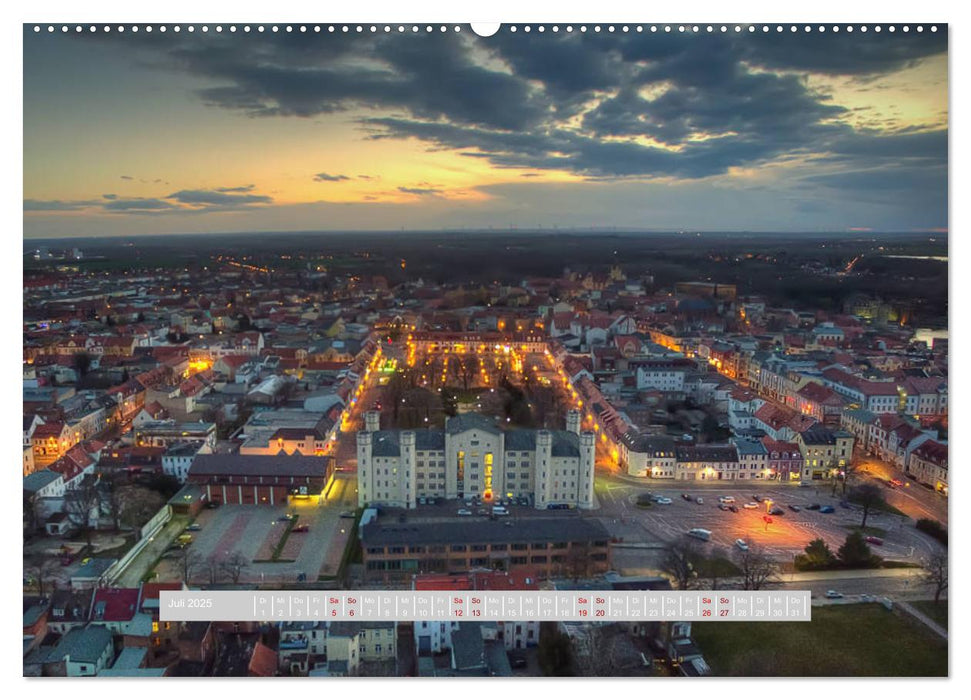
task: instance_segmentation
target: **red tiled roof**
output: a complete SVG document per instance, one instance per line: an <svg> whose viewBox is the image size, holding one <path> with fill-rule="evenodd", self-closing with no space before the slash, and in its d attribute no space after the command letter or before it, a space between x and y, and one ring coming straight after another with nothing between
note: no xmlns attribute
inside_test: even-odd
<svg viewBox="0 0 971 700"><path fill-rule="evenodd" d="M92 621L119 622L131 620L137 610L140 590L136 588L116 588L106 589L96 590L92 606Z"/></svg>

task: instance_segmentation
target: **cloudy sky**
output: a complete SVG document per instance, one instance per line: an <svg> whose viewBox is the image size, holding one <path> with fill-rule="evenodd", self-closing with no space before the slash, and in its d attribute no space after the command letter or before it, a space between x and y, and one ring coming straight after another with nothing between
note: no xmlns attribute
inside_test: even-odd
<svg viewBox="0 0 971 700"><path fill-rule="evenodd" d="M26 237L227 231L574 227L766 231L937 230L947 227L947 45L946 32L721 34L508 32L481 39L468 31L394 34L173 32L35 34L29 26L24 36L24 221Z"/></svg>

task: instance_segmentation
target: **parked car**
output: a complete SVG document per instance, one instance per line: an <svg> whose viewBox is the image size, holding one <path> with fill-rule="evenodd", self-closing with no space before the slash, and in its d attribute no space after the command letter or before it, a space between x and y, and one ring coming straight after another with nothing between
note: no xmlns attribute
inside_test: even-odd
<svg viewBox="0 0 971 700"><path fill-rule="evenodd" d="M815 503L806 507L808 511L809 510L817 511L821 510L821 508L820 504L815 504Z"/></svg>
<svg viewBox="0 0 971 700"><path fill-rule="evenodd" d="M831 599L837 599L844 598L844 594L834 590L828 590L825 595L826 598Z"/></svg>
<svg viewBox="0 0 971 700"><path fill-rule="evenodd" d="M340 514L341 519L342 518L350 518L352 519L356 517L354 512L352 511L345 511Z"/></svg>
<svg viewBox="0 0 971 700"><path fill-rule="evenodd" d="M686 493L681 493L681 498L686 501L691 501L692 499L690 495Z"/></svg>
<svg viewBox="0 0 971 700"><path fill-rule="evenodd" d="M792 511L794 512L798 512L802 511L800 507L796 505L791 504L787 507Z"/></svg>
<svg viewBox="0 0 971 700"><path fill-rule="evenodd" d="M292 528L291 532L296 533L304 533L309 532L309 526L305 525L298 525Z"/></svg>
<svg viewBox="0 0 971 700"><path fill-rule="evenodd" d="M742 551L748 551L749 546L744 539L739 538L735 540L735 546Z"/></svg>
<svg viewBox="0 0 971 700"><path fill-rule="evenodd" d="M734 513L738 513L739 511L737 507L733 504L731 505L729 505L729 510Z"/></svg>
<svg viewBox="0 0 971 700"><path fill-rule="evenodd" d="M743 504L743 508L748 509L758 509L758 504L754 502L751 502Z"/></svg>
<svg viewBox="0 0 971 700"><path fill-rule="evenodd" d="M723 503L718 503L718 508L723 511L728 511L730 510L729 506Z"/></svg>
<svg viewBox="0 0 971 700"><path fill-rule="evenodd" d="M753 500L757 502L757 503L761 503L763 501L763 497L757 494L752 496Z"/></svg>
<svg viewBox="0 0 971 700"><path fill-rule="evenodd" d="M779 515L777 516L785 515L785 511L781 507L775 506L768 511L770 515Z"/></svg>
<svg viewBox="0 0 971 700"><path fill-rule="evenodd" d="M420 497L418 500L418 504L421 505L426 505L427 503L427 499L424 497Z"/></svg>
<svg viewBox="0 0 971 700"><path fill-rule="evenodd" d="M665 497L656 497L655 500L656 504L667 505L673 503L672 499Z"/></svg>
<svg viewBox="0 0 971 700"><path fill-rule="evenodd" d="M702 497L697 497L695 500L696 503L700 505L701 505L705 502L704 501Z"/></svg>
<svg viewBox="0 0 971 700"><path fill-rule="evenodd" d="M727 504L731 504L735 503L735 498L732 496L720 496L718 500L721 503Z"/></svg>
<svg viewBox="0 0 971 700"><path fill-rule="evenodd" d="M826 514L830 514L835 512L835 508L827 505L828 506L824 506L820 507L819 512L822 513Z"/></svg>
<svg viewBox="0 0 971 700"><path fill-rule="evenodd" d="M868 536L864 538L866 542L875 545L879 545L877 546L883 545L884 541L880 538L875 536Z"/></svg>
<svg viewBox="0 0 971 700"><path fill-rule="evenodd" d="M277 520L281 522L289 521L294 519L294 515L291 513L286 513Z"/></svg>
<svg viewBox="0 0 971 700"><path fill-rule="evenodd" d="M888 483L895 487L899 487L903 485L902 481L898 479L891 479Z"/></svg>
<svg viewBox="0 0 971 700"><path fill-rule="evenodd" d="M464 508L458 510L457 513L460 516L470 516L473 514L472 511Z"/></svg>
<svg viewBox="0 0 971 700"><path fill-rule="evenodd" d="M185 529L188 531L199 531L203 528L200 524L196 523L192 523Z"/></svg>
<svg viewBox="0 0 971 700"><path fill-rule="evenodd" d="M515 656L510 655L509 658L510 667L513 669L522 669L527 668L528 664L527 657L519 655Z"/></svg>

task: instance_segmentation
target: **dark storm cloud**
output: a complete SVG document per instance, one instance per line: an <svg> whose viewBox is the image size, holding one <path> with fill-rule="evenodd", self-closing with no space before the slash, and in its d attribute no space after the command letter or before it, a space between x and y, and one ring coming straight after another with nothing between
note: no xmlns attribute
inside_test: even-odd
<svg viewBox="0 0 971 700"><path fill-rule="evenodd" d="M250 184L249 185L230 187L225 187L215 188L214 192L223 193L247 193L253 191L256 185Z"/></svg>
<svg viewBox="0 0 971 700"><path fill-rule="evenodd" d="M313 179L319 182L337 182L351 180L348 176L341 174L330 174L321 172L315 175Z"/></svg>
<svg viewBox="0 0 971 700"><path fill-rule="evenodd" d="M847 110L810 88L805 74L843 75L866 81L947 51L946 25L937 32L807 32L678 33L511 33L506 30L487 40L464 33L368 36L296 34L177 36L118 35L94 40L125 42L145 52L141 61L190 73L211 83L197 93L208 104L258 117L309 117L361 109L378 109L381 116L356 118L370 139L417 139L432 149L457 149L469 157L485 159L495 167L567 171L590 178L704 178L782 158L810 159L857 174L846 186L873 187L893 165L938 168L947 162L946 131L886 134L855 129L841 121ZM171 198L190 206L245 206L272 201L243 191L254 200L217 201L232 192L191 190L177 193ZM319 173L315 180L336 181L348 176ZM426 187L400 188L415 195Z"/></svg>

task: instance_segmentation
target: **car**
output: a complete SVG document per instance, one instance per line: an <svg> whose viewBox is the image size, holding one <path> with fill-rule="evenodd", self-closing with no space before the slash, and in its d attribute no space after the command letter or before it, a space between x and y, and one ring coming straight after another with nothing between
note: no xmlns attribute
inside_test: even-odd
<svg viewBox="0 0 971 700"><path fill-rule="evenodd" d="M188 531L199 531L203 528L202 527L199 523L192 523L185 529Z"/></svg>
<svg viewBox="0 0 971 700"><path fill-rule="evenodd" d="M340 514L341 519L342 518L354 518L356 517L354 512L352 511L345 511Z"/></svg>
<svg viewBox="0 0 971 700"><path fill-rule="evenodd" d="M305 525L298 525L292 528L291 533L304 533L309 532L309 526Z"/></svg>
<svg viewBox="0 0 971 700"><path fill-rule="evenodd" d="M751 502L743 504L743 508L748 509L758 509L758 504L754 502Z"/></svg>
<svg viewBox="0 0 971 700"><path fill-rule="evenodd" d="M767 512L771 515L776 515L778 516L785 515L785 511L781 508L777 506L774 506Z"/></svg>
<svg viewBox="0 0 971 700"><path fill-rule="evenodd" d="M473 506L473 502L470 500L466 500L464 503L464 504L467 508L471 508Z"/></svg>
<svg viewBox="0 0 971 700"><path fill-rule="evenodd" d="M760 503L763 501L763 497L759 495L753 495L752 497L755 502Z"/></svg>
<svg viewBox="0 0 971 700"><path fill-rule="evenodd" d="M287 513L279 517L278 521L282 522L294 520L294 515L291 513Z"/></svg>
<svg viewBox="0 0 971 700"><path fill-rule="evenodd" d="M710 541L712 532L703 528L691 528L687 533L688 536L704 541Z"/></svg>
<svg viewBox="0 0 971 700"><path fill-rule="evenodd" d="M718 508L723 511L728 511L730 510L729 506L723 503L718 503Z"/></svg>
<svg viewBox="0 0 971 700"><path fill-rule="evenodd" d="M798 506L793 504L791 504L787 507L793 512L800 512L801 510L802 509Z"/></svg>
<svg viewBox="0 0 971 700"><path fill-rule="evenodd" d="M681 496L682 499L690 502L692 499L690 495L686 493L682 493Z"/></svg>
<svg viewBox="0 0 971 700"><path fill-rule="evenodd" d="M427 499L424 497L420 497L418 500L418 504L421 505L426 505L427 503Z"/></svg>
<svg viewBox="0 0 971 700"><path fill-rule="evenodd" d="M654 499L657 504L664 505L668 505L673 503L672 499L665 497L657 497Z"/></svg>
<svg viewBox="0 0 971 700"><path fill-rule="evenodd" d="M488 509L484 508L480 508L476 511L478 515L488 515L489 513Z"/></svg>
<svg viewBox="0 0 971 700"><path fill-rule="evenodd" d="M834 590L828 590L825 595L826 598L831 599L837 599L844 598L844 594Z"/></svg>
<svg viewBox="0 0 971 700"><path fill-rule="evenodd" d="M298 572L297 577L297 581L300 582L306 581L306 573L304 572Z"/></svg>
<svg viewBox="0 0 971 700"><path fill-rule="evenodd" d="M884 541L880 538L875 536L868 536L864 538L866 542L875 545L879 545L877 546L883 545Z"/></svg>
<svg viewBox="0 0 971 700"><path fill-rule="evenodd" d="M704 502L703 498L701 497L697 497L695 500L696 504L702 505Z"/></svg>
<svg viewBox="0 0 971 700"><path fill-rule="evenodd" d="M894 487L899 487L903 485L902 481L898 479L891 479L888 483Z"/></svg>
<svg viewBox="0 0 971 700"><path fill-rule="evenodd" d="M815 503L806 507L807 510L817 511L821 510L821 508L820 504L815 504Z"/></svg>
<svg viewBox="0 0 971 700"><path fill-rule="evenodd" d="M744 539L738 538L740 539L736 539L734 543L736 547L742 551L748 551L749 546Z"/></svg>
<svg viewBox="0 0 971 700"><path fill-rule="evenodd" d="M511 669L523 669L528 667L528 662L526 656L510 656L509 661Z"/></svg>
<svg viewBox="0 0 971 700"><path fill-rule="evenodd" d="M463 508L458 510L457 513L460 516L470 516L473 514L471 510Z"/></svg>
<svg viewBox="0 0 971 700"><path fill-rule="evenodd" d="M819 508L819 512L822 513L826 514L830 514L835 512L835 508L831 506L827 505L828 506L823 506Z"/></svg>
<svg viewBox="0 0 971 700"><path fill-rule="evenodd" d="M719 496L719 503L727 504L731 504L735 503L735 498L732 496Z"/></svg>
<svg viewBox="0 0 971 700"><path fill-rule="evenodd" d="M739 511L737 507L733 504L729 505L729 510L734 513L738 513Z"/></svg>

